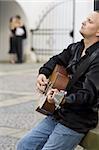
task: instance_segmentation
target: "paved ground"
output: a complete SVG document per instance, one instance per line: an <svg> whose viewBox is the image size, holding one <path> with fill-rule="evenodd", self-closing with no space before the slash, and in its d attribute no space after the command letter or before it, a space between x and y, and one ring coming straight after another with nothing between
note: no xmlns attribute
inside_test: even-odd
<svg viewBox="0 0 99 150"><path fill-rule="evenodd" d="M38 68L42 65L40 64L11 64L3 63L5 64L0 64L0 150L15 150L15 147L16 143L20 137L33 127L37 122L41 120L44 116L36 112L35 109L37 106L39 96L35 88L36 78L38 72ZM79 147L78 146L76 150L81 150L83 149Z"/></svg>

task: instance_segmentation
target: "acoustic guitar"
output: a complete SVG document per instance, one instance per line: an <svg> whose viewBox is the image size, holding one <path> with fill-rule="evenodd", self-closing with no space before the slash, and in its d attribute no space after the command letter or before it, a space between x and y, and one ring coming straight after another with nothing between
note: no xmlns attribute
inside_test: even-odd
<svg viewBox="0 0 99 150"><path fill-rule="evenodd" d="M47 100L47 99L46 95L49 89L53 88L57 88L59 90L64 90L66 87L69 81L69 77L67 72L65 68L63 66L57 65L56 65L50 77L49 78L49 82L45 90L45 92L42 96L40 100L40 103L36 110L37 111L45 115L48 115L53 114L56 109L56 108L55 104L49 103ZM58 96L57 93L55 97L55 98L60 101L60 105L61 104L64 97L64 93L63 92L59 92Z"/></svg>

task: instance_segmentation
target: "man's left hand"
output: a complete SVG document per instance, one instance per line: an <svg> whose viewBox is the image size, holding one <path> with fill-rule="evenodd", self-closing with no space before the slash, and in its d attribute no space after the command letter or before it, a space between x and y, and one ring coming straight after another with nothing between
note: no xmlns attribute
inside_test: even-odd
<svg viewBox="0 0 99 150"><path fill-rule="evenodd" d="M54 101L54 96L60 91L57 89L50 89L47 94L47 99L49 103L54 103L52 104L56 103Z"/></svg>

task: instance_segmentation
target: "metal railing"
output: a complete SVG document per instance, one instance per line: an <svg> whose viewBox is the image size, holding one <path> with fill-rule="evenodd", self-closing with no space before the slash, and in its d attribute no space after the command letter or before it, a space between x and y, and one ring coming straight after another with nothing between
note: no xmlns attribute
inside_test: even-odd
<svg viewBox="0 0 99 150"><path fill-rule="evenodd" d="M38 24L36 29L32 29L30 30L31 34L31 50L35 52L36 56L37 54L38 61L46 60L47 59L53 55L58 53L62 51L69 43L73 42L73 15L74 17L73 13L74 5L73 0L69 0L59 3L53 4L53 6L44 13L43 17L39 20L39 24ZM71 2L70 5L72 2L71 10L69 7L69 2Z"/></svg>

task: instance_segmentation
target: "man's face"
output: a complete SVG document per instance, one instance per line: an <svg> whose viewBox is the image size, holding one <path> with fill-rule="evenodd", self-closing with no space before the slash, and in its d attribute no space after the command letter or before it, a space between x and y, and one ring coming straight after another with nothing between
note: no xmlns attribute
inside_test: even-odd
<svg viewBox="0 0 99 150"><path fill-rule="evenodd" d="M98 37L99 35L99 13L95 12L92 13L87 17L85 21L83 21L80 31L80 33L81 33L83 37L88 38L92 37L96 37L98 33Z"/></svg>

